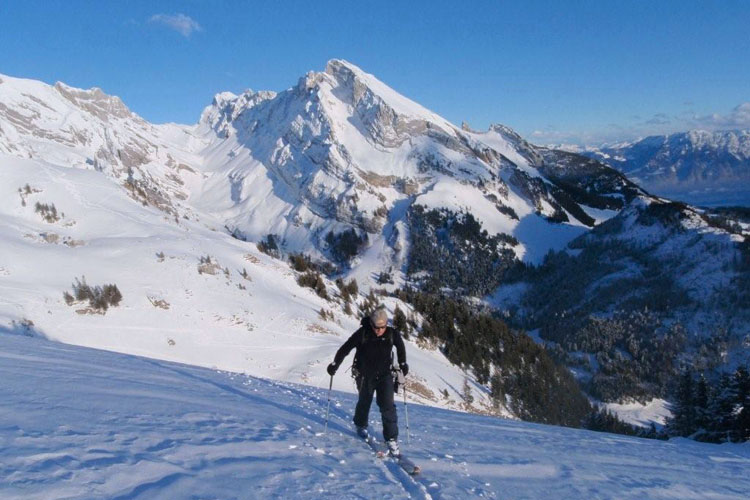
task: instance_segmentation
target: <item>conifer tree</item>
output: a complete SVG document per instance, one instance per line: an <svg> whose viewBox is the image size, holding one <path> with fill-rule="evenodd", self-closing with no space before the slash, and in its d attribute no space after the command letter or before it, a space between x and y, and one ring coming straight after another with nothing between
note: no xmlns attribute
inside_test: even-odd
<svg viewBox="0 0 750 500"><path fill-rule="evenodd" d="M690 370L686 370L681 377L672 409L673 416L668 425L670 434L681 436L688 436L695 431L695 410L693 392L694 388L693 377Z"/></svg>
<svg viewBox="0 0 750 500"><path fill-rule="evenodd" d="M701 375L696 384L693 403L694 407L694 426L695 430L702 430L705 432L709 423L708 401L709 393L709 387L704 375Z"/></svg>
<svg viewBox="0 0 750 500"><path fill-rule="evenodd" d="M404 337L408 338L407 321L406 316L397 304L395 308L393 316L393 327L403 335Z"/></svg>
<svg viewBox="0 0 750 500"><path fill-rule="evenodd" d="M738 440L743 441L750 439L750 375L746 367L741 367L735 372L734 381L734 386L737 393L737 407L738 411L735 422L735 430Z"/></svg>
<svg viewBox="0 0 750 500"><path fill-rule="evenodd" d="M502 384L502 377L498 372L492 375L490 382L490 393L493 404L496 409L503 403L504 399Z"/></svg>
<svg viewBox="0 0 750 500"><path fill-rule="evenodd" d="M469 383L468 378L464 378L463 393L462 395L465 403L468 407L474 402L474 398L472 394L471 387Z"/></svg>
<svg viewBox="0 0 750 500"><path fill-rule="evenodd" d="M711 400L709 404L708 417L710 421L709 426L711 433L711 440L716 442L731 441L735 439L732 435L735 417L734 410L737 400L737 393L728 374L722 374L717 386L712 394Z"/></svg>

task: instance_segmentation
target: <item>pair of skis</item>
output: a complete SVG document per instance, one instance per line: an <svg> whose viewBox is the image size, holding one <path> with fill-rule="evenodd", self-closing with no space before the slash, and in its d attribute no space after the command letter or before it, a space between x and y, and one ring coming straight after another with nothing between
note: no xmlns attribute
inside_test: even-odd
<svg viewBox="0 0 750 500"><path fill-rule="evenodd" d="M390 454L386 446L379 442L373 437L368 435L368 436L364 438L365 441L375 453L378 458L383 459L391 459L395 462L406 472L410 475L416 475L421 472L421 468L412 461L402 454L395 456Z"/></svg>
<svg viewBox="0 0 750 500"><path fill-rule="evenodd" d="M371 436L365 431L363 435L358 433L358 437L362 438L370 447L375 452L377 457L382 459L391 458L406 472L410 475L416 475L421 472L421 468L402 454L397 456L393 456L388 453L388 449ZM330 398L333 380L333 375L331 375L328 393L324 433L326 433L328 424L330 407ZM399 370L400 377L399 380L400 384L404 384L405 380ZM407 424L407 437L408 435L408 410L406 420ZM404 402L406 405L406 395L404 390Z"/></svg>

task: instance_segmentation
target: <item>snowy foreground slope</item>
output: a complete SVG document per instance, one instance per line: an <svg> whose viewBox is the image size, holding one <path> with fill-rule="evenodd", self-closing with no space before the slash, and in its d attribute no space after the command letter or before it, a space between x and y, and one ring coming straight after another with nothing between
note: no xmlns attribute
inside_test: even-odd
<svg viewBox="0 0 750 500"><path fill-rule="evenodd" d="M0 335L0 463L0 497L6 499L61 498L474 498L749 498L750 445L711 445L682 440L661 442L477 416L415 405L409 405L412 440L404 449L423 466L423 474L413 480L392 463L375 458L370 450L351 435L349 422L355 399L349 394L335 393L327 436L322 434L326 400L325 390L51 342L2 331ZM404 441L403 405L398 404Z"/></svg>

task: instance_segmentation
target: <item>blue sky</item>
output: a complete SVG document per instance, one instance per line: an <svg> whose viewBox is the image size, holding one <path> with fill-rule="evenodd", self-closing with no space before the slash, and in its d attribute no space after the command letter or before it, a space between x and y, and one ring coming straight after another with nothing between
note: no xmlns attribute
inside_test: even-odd
<svg viewBox="0 0 750 500"><path fill-rule="evenodd" d="M403 94L459 125L464 120L477 130L496 122L510 126L535 143L591 143L694 128L750 128L750 1L526 1L430 2L224 1L0 1L0 73L87 88L95 86L122 98L132 110L153 122L194 123L215 93L227 90L284 90L309 70L322 71L329 58L348 59Z"/></svg>

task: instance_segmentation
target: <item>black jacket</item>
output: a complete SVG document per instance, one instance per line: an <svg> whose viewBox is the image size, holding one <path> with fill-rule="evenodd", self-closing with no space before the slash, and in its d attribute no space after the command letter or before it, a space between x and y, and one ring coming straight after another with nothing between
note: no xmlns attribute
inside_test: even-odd
<svg viewBox="0 0 750 500"><path fill-rule="evenodd" d="M355 356L355 367L364 377L377 376L390 372L392 359L392 347L396 347L399 364L407 362L404 344L399 332L389 326L381 337L377 337L371 325L369 317L364 317L361 322L361 327L355 332L350 337L337 352L333 361L338 367L352 349L357 349Z"/></svg>

